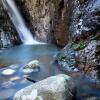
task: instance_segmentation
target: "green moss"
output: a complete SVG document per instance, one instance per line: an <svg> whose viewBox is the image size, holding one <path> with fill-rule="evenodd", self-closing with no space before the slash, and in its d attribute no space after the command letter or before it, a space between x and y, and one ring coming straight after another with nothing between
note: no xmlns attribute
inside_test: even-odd
<svg viewBox="0 0 100 100"><path fill-rule="evenodd" d="M80 41L79 45L81 46L78 48L82 49L86 46L85 45L84 41Z"/></svg>
<svg viewBox="0 0 100 100"><path fill-rule="evenodd" d="M76 50L84 49L85 48L85 44L83 40L79 40L81 41L78 43L73 43L72 46L73 49Z"/></svg>

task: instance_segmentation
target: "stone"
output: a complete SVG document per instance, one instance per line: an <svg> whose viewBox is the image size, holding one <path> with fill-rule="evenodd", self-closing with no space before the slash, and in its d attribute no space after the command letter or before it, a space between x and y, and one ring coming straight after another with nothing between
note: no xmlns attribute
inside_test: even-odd
<svg viewBox="0 0 100 100"><path fill-rule="evenodd" d="M98 72L100 71L96 68L99 64L98 59L99 54L97 57L96 54L97 56L96 52L97 54L97 49L99 45L98 41L96 40L92 40L90 41L89 41L84 49L76 51L77 52L76 61L78 68L78 69L82 71L83 70L86 75L92 80L95 81L99 79L98 75L97 71Z"/></svg>
<svg viewBox="0 0 100 100"><path fill-rule="evenodd" d="M74 93L75 86L71 77L67 75L61 74L60 75L52 76L48 78L33 84L32 85L25 88L17 92L14 97L13 100L72 100L73 96L73 91Z"/></svg>
<svg viewBox="0 0 100 100"><path fill-rule="evenodd" d="M75 71L75 72L79 70L75 67L75 51L72 49L70 44L64 47L64 49L62 49L62 51L57 55L57 59L58 65L59 66L61 70L68 72L70 72Z"/></svg>
<svg viewBox="0 0 100 100"><path fill-rule="evenodd" d="M40 65L38 60L34 60L30 62L23 68L23 72L27 73L34 72L38 72L40 68Z"/></svg>

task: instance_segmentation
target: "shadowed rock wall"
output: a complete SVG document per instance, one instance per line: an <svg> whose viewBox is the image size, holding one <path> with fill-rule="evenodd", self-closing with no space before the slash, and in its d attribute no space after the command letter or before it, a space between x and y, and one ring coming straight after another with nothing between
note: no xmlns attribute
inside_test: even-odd
<svg viewBox="0 0 100 100"><path fill-rule="evenodd" d="M19 8L23 14L23 15L27 22L30 28L33 33L33 34L36 38L37 39L41 41L54 43L61 46L65 46L66 43L68 43L70 36L69 30L69 26L71 21L71 9L72 5L71 1L73 0L67 1L69 0L22 0L18 2L18 0L16 0L19 7Z"/></svg>
<svg viewBox="0 0 100 100"><path fill-rule="evenodd" d="M11 47L11 46L19 44L21 42L19 37L11 22L8 16L2 7L1 3L0 5L0 48L2 48Z"/></svg>

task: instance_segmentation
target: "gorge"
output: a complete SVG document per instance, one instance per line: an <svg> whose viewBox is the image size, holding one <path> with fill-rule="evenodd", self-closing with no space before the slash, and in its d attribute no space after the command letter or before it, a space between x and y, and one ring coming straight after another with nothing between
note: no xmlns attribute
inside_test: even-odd
<svg viewBox="0 0 100 100"><path fill-rule="evenodd" d="M11 90L11 86L14 85L13 89L17 91L16 86L19 90L27 86L20 87L20 82L21 82L23 78L30 79L24 82L26 82L28 87L30 83L31 84L29 80L34 82L40 81L48 77L59 74L66 74L70 76L74 81L75 87L76 85L75 91L71 93L76 98L70 100L100 100L100 0L1 0L0 5L1 5L0 10L0 67L0 71L2 72L7 69L13 68L16 74L9 76L0 74L1 83L0 87L1 89L0 99L2 100L2 94L5 94L1 91L4 88L6 93L7 88L4 87L5 82L11 82L12 78L16 76L20 77L20 81L16 81L16 77L14 82L16 83L8 83ZM26 74L22 72L22 68L26 65L33 60L38 60L40 63L40 72L36 73ZM10 99L6 98L4 99L10 100L16 94L13 92L9 97ZM19 85L18 87L13 84L15 84ZM58 82L59 84L60 78ZM15 98L19 98L19 96Z"/></svg>

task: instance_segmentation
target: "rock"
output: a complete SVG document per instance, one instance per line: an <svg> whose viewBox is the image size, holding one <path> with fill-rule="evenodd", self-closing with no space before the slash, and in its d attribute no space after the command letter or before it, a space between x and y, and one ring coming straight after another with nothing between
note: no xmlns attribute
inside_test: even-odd
<svg viewBox="0 0 100 100"><path fill-rule="evenodd" d="M73 93L75 86L71 78L72 77L66 76L68 75L60 74L62 75L53 76L48 78L36 83L21 90L16 93L13 100L72 100L73 96Z"/></svg>
<svg viewBox="0 0 100 100"><path fill-rule="evenodd" d="M59 66L61 70L68 72L74 71L78 71L77 67L76 69L75 66L75 51L71 48L70 44L68 45L66 47L65 46L63 50L62 48L62 50L57 56L57 61Z"/></svg>
<svg viewBox="0 0 100 100"><path fill-rule="evenodd" d="M18 4L20 9L21 9L24 16L29 26L33 32L35 36L35 38L41 41L54 43L60 46L63 46L64 47L69 40L70 35L68 31L69 30L69 26L71 18L70 16L71 14L72 0L69 1L65 0L35 0L34 1L32 0L26 1L28 0L16 0L18 3L18 1L23 3L19 4Z"/></svg>
<svg viewBox="0 0 100 100"><path fill-rule="evenodd" d="M28 73L32 72L36 72L39 71L40 67L39 61L38 60L34 60L30 62L23 68L23 72Z"/></svg>
<svg viewBox="0 0 100 100"><path fill-rule="evenodd" d="M0 2L0 49L4 48L11 47L14 45L17 45L21 43L20 39L17 33L16 34L16 29L15 31L14 27L11 22L10 19L9 19L7 14L6 11L5 12L2 6L2 2Z"/></svg>
<svg viewBox="0 0 100 100"><path fill-rule="evenodd" d="M88 31L88 33L89 37L90 35L93 36L96 34L96 30L97 32L100 28L99 29L100 25L100 0L94 0L96 1L92 0L83 0L85 2L80 2L81 0L74 0L73 3L73 7L74 7L72 15L72 20L71 24L72 23L70 27L71 27L71 30L73 38L75 39L75 37L79 37L80 35L83 36L81 35L86 35Z"/></svg>
<svg viewBox="0 0 100 100"><path fill-rule="evenodd" d="M91 40L93 41L89 41L89 42L85 48L81 50L76 51L77 55L76 58L76 62L79 70L80 68L81 72L83 70L86 75L89 75L87 76L91 78L91 80L97 81L95 80L99 79L97 73L98 71L96 67L99 65L98 58L96 55L97 49L98 45L99 47L99 42L96 40Z"/></svg>

